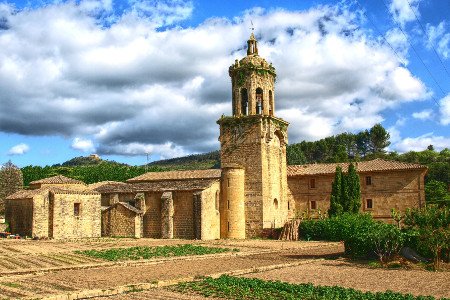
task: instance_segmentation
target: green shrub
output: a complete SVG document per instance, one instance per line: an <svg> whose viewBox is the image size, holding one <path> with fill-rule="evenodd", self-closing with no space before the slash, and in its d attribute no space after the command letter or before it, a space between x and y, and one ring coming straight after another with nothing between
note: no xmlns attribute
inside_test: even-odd
<svg viewBox="0 0 450 300"><path fill-rule="evenodd" d="M311 240L344 241L345 253L350 256L357 258L370 257L377 256L381 262L385 262L389 258L398 253L402 246L404 241L401 231L395 226L374 221L369 214L356 214L344 213L344 214L324 220L309 220L301 222L299 228L299 234L303 239Z"/></svg>

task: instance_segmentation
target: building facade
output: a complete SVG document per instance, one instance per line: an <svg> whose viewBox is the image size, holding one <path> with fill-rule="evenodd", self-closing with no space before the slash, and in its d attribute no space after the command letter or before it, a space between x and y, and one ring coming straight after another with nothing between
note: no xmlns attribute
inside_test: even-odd
<svg viewBox="0 0 450 300"><path fill-rule="evenodd" d="M286 166L286 146L288 142L288 123L275 116L275 68L258 54L258 44L253 34L247 42L248 47L246 56L229 67L232 86L232 116L222 116L217 122L220 127L220 143L221 169L159 172L150 172L124 182L101 182L87 186L82 182L61 176L54 177L30 183L32 189L20 191L8 197L6 203L6 217L12 232L23 235L54 238L113 236L145 237L149 238L214 239L224 238L241 239L263 236L265 230L282 227L286 221L305 213L313 216L328 210L332 183L337 165L346 170L348 164L315 164L296 166ZM355 164L360 178L363 204L361 210L372 214L374 218L389 221L392 207L402 211L409 207L421 207L424 202L424 177L427 170L425 166L376 159Z"/></svg>

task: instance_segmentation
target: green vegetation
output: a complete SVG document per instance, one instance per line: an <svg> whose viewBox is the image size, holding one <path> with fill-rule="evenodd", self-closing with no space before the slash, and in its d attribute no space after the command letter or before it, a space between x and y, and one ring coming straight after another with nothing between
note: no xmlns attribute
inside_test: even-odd
<svg viewBox="0 0 450 300"><path fill-rule="evenodd" d="M14 193L22 188L23 182L23 176L21 170L10 161L0 166L0 214L4 214L4 199L8 196Z"/></svg>
<svg viewBox="0 0 450 300"><path fill-rule="evenodd" d="M330 198L330 208L328 212L329 216L335 216L340 214L344 212L358 213L361 206L361 202L360 183L359 177L353 164L351 163L348 168L348 171L345 175L342 171L342 168L338 166L335 173L335 178L332 185L332 190Z"/></svg>
<svg viewBox="0 0 450 300"><path fill-rule="evenodd" d="M433 268L437 271L440 267L440 263L443 258L449 263L450 257L450 208L446 207L438 207L435 205L428 205L423 208L418 208L408 209L404 216L405 232L407 243L407 245L419 251L420 254L433 258Z"/></svg>
<svg viewBox="0 0 450 300"><path fill-rule="evenodd" d="M203 169L220 168L220 151L212 151L212 152L201 154L196 154L183 157L161 160L149 163L148 166L152 168L159 168L162 170L184 170Z"/></svg>
<svg viewBox="0 0 450 300"><path fill-rule="evenodd" d="M325 300L339 300L343 299L362 300L431 300L436 298L429 296L413 296L409 294L403 294L390 291L373 293L374 292L364 292L349 288L344 288L336 286L315 286L311 284L293 284L277 281L265 281L258 279L231 277L233 276L223 275L216 279L207 277L200 281L180 283L173 289L180 292L192 292L203 296L227 299L241 300L260 299L264 300L269 299L284 299Z"/></svg>
<svg viewBox="0 0 450 300"><path fill-rule="evenodd" d="M103 259L111 261L128 260L150 259L160 257L188 256L189 255L201 255L221 253L240 250L236 249L207 247L189 244L183 245L168 246L148 247L144 247L117 248L102 250L91 250L75 251L75 253Z"/></svg>
<svg viewBox="0 0 450 300"><path fill-rule="evenodd" d="M344 241L345 253L354 258L367 258L378 257L381 263L384 263L397 254L403 245L404 239L398 227L373 220L370 214L362 214L345 213L333 217L321 220L305 220L300 223L299 230L299 234L303 239L311 240Z"/></svg>

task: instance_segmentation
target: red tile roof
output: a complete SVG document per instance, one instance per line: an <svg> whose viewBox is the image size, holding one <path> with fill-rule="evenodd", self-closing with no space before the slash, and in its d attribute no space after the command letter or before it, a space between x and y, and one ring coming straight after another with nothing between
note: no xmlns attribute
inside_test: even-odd
<svg viewBox="0 0 450 300"><path fill-rule="evenodd" d="M30 185L41 184L84 184L82 181L66 177L62 175L52 176L54 177L45 178L43 179L30 182Z"/></svg>
<svg viewBox="0 0 450 300"><path fill-rule="evenodd" d="M394 161L390 161L382 159L375 159L370 161L365 161L354 163L355 166L358 172L364 173L365 172L376 172L398 170L424 170L428 168L424 165ZM347 171L349 163L330 163L326 164L315 164L295 165L287 167L287 177L296 176L317 175L334 174L337 166L342 166L343 171Z"/></svg>
<svg viewBox="0 0 450 300"><path fill-rule="evenodd" d="M130 183L145 182L156 181L173 180L177 180L200 179L213 179L220 178L221 174L221 169L208 169L206 170L195 170L177 171L155 172L149 172L131 179L126 181Z"/></svg>

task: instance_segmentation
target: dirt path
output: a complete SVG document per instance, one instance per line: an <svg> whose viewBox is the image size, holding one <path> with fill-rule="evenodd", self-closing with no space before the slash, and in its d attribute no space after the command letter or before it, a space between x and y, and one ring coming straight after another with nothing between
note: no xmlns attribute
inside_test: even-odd
<svg viewBox="0 0 450 300"><path fill-rule="evenodd" d="M443 297L450 297L450 272L433 272L421 270L373 269L343 260L323 260L301 266L291 267L253 274L243 275L246 277L258 278L266 280L278 280L293 283L312 283L316 285L322 285L331 286L335 285L352 288L359 290L376 292L390 290L402 293L410 293L414 295L430 295L438 298Z"/></svg>

